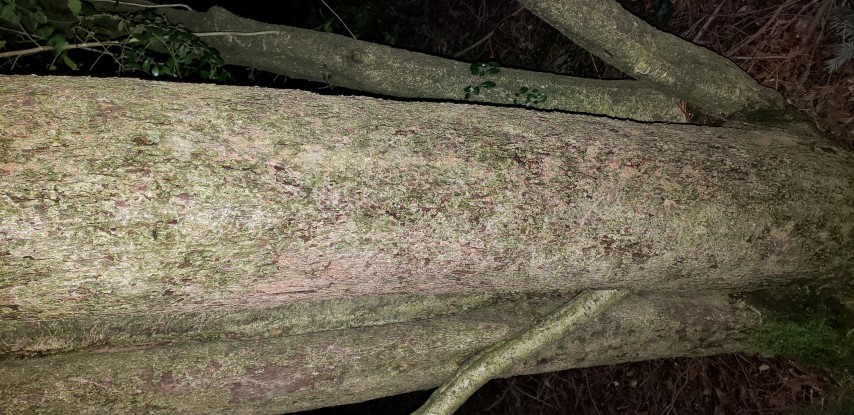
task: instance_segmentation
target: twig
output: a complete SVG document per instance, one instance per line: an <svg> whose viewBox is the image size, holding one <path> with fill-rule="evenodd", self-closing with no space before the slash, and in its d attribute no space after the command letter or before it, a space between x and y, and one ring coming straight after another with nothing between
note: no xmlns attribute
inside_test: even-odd
<svg viewBox="0 0 854 415"><path fill-rule="evenodd" d="M102 2L136 7L145 8L183 8L189 11L193 11L194 10L187 5L183 4L143 4L128 2L112 0L89 0L95 2Z"/></svg>
<svg viewBox="0 0 854 415"><path fill-rule="evenodd" d="M30 55L48 51L54 51L54 46L41 46L34 48L4 52L0 53L0 58L17 57ZM119 42L86 42L88 43L83 43L71 45L67 45L63 50L78 49L82 49L107 46L117 46L123 44Z"/></svg>
<svg viewBox="0 0 854 415"><path fill-rule="evenodd" d="M742 47L751 42L759 36L764 35L765 30L778 20L777 19L784 9L794 2L793 0L788 0L777 8L773 14L766 22L763 26L750 36L740 42L734 47L725 53L725 56L730 56L741 49Z"/></svg>
<svg viewBox="0 0 854 415"><path fill-rule="evenodd" d="M326 0L321 0L321 1L333 14L342 24L351 36L355 39L357 39L355 35L350 30L344 21L340 17L325 1Z"/></svg>
<svg viewBox="0 0 854 415"><path fill-rule="evenodd" d="M512 17L516 15L524 9L524 7L519 7L516 11L505 17L499 22L496 25L489 33L473 44L452 56L456 58L461 56L484 42L493 36L496 30L507 20Z"/></svg>
<svg viewBox="0 0 854 415"><path fill-rule="evenodd" d="M715 20L718 14L721 7L723 6L724 2L720 2L713 11L704 24L700 29L696 35L692 38L692 42L697 43L713 21Z"/></svg>

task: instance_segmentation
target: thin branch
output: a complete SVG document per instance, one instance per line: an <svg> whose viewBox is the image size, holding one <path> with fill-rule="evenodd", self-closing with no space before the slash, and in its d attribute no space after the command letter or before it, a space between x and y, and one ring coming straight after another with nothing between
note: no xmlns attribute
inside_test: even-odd
<svg viewBox="0 0 854 415"><path fill-rule="evenodd" d="M0 53L0 58L4 58L25 56L55 50L53 46L42 46L28 49L4 52ZM123 44L119 42L89 42L72 45L68 45L64 50L79 49L108 46L117 46Z"/></svg>
<svg viewBox="0 0 854 415"><path fill-rule="evenodd" d="M189 11L193 11L193 9L187 5L183 4L142 4L129 2L110 0L89 0L95 2L101 2L135 7L146 8L183 8Z"/></svg>
<svg viewBox="0 0 854 415"><path fill-rule="evenodd" d="M342 24L351 36L355 39L357 39L356 37L348 27L341 17L327 4L325 0L321 0L321 1L333 14Z"/></svg>
<svg viewBox="0 0 854 415"><path fill-rule="evenodd" d="M720 2L715 8L711 14L706 20L705 24L703 25L697 33L692 39L692 43L698 43L699 41L705 33L708 28L718 15L719 12L724 3L725 2Z"/></svg>
<svg viewBox="0 0 854 415"><path fill-rule="evenodd" d="M581 293L515 337L495 344L479 352L462 365L455 375L433 393L425 404L411 415L451 415L479 388L489 380L506 372L512 365L532 356L551 343L566 336L569 332L590 321L624 297L628 291L618 290L586 290Z"/></svg>
<svg viewBox="0 0 854 415"><path fill-rule="evenodd" d="M505 17L486 35L479 40L468 47L460 51L452 56L456 58L461 56L467 52L481 44L493 36L496 30L505 22L510 18L516 15L524 9L524 7L520 7L511 14Z"/></svg>

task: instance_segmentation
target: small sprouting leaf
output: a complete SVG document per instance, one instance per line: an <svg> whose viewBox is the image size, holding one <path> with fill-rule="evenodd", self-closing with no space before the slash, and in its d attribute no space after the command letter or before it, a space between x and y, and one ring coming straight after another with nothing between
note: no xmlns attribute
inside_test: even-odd
<svg viewBox="0 0 854 415"><path fill-rule="evenodd" d="M526 87L521 87L518 91L517 95L527 94L526 93L528 92L528 88Z"/></svg>
<svg viewBox="0 0 854 415"><path fill-rule="evenodd" d="M473 91L475 95L479 95L480 91L480 86L475 86L473 89Z"/></svg>
<svg viewBox="0 0 854 415"><path fill-rule="evenodd" d="M472 75L480 75L480 64L476 63L472 63L470 66L470 71Z"/></svg>
<svg viewBox="0 0 854 415"><path fill-rule="evenodd" d="M464 99L467 100L470 98L471 94L467 92L464 96Z"/></svg>
<svg viewBox="0 0 854 415"><path fill-rule="evenodd" d="M484 81L486 82L482 82L479 86L486 89L494 88L496 85L496 83L491 81Z"/></svg>
<svg viewBox="0 0 854 415"><path fill-rule="evenodd" d="M63 63L68 67L74 71L80 70L77 64L72 60L68 57L67 53L63 53L62 56Z"/></svg>
<svg viewBox="0 0 854 415"><path fill-rule="evenodd" d="M80 0L67 0L67 5L70 10L75 16L80 14L82 9L82 1Z"/></svg>
<svg viewBox="0 0 854 415"><path fill-rule="evenodd" d="M48 45L52 46L55 52L59 53L67 48L68 44L67 40L66 40L65 36L60 33L54 33L47 41Z"/></svg>
<svg viewBox="0 0 854 415"><path fill-rule="evenodd" d="M5 48L6 41L4 40L0 40L0 48L1 50L4 46Z"/></svg>
<svg viewBox="0 0 854 415"><path fill-rule="evenodd" d="M160 69L159 67L155 65L156 66L152 67L151 74L156 77L160 74Z"/></svg>

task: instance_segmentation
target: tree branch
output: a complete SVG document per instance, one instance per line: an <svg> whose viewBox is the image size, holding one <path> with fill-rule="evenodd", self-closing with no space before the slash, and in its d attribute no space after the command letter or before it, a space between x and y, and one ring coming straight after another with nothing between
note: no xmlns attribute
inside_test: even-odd
<svg viewBox="0 0 854 415"><path fill-rule="evenodd" d="M270 36L241 37L231 36L204 36L203 41L218 51L227 64L250 67L294 78L326 83L347 88L396 97L445 100L463 100L465 87L489 80L498 84L495 88L470 97L472 101L501 104L509 104L520 87L538 88L548 99L536 108L595 114L645 121L685 122L677 103L677 99L637 81L604 81L504 68L496 76L478 77L470 74L470 64L357 40L339 35L264 23L239 17L219 7L213 7L205 13L166 10L162 11L171 21L181 23L194 32L275 32Z"/></svg>
<svg viewBox="0 0 854 415"><path fill-rule="evenodd" d="M586 290L581 293L523 332L512 338L498 343L478 353L460 368L454 376L434 392L423 406L412 415L451 415L479 388L491 379L505 373L513 365L535 354L548 345L565 336L572 330L587 323L623 298L629 292L622 290Z"/></svg>
<svg viewBox="0 0 854 415"><path fill-rule="evenodd" d="M707 49L697 46L670 34L658 30L624 9L614 0L560 0L552 1L530 0L519 0L525 7L560 31L578 45L593 53L609 64L638 80L645 81L664 92L685 100L712 115L727 118L734 114L756 110L781 109L785 107L785 101L777 92L762 86L729 60Z"/></svg>

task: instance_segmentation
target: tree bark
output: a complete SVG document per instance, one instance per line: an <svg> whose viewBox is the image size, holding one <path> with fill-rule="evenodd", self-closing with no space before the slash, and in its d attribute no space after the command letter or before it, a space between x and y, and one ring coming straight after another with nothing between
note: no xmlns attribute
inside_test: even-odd
<svg viewBox="0 0 854 415"><path fill-rule="evenodd" d="M679 109L679 99L659 91L648 84L630 80L595 80L501 67L499 74L483 77L470 74L470 64L358 40L334 34L265 23L239 17L216 5L204 13L175 10L163 10L171 21L181 23L200 36L203 41L218 51L227 64L249 67L306 80L394 97L459 101L464 99L466 87L476 85L484 81L494 81L497 86L470 97L470 101L510 105L515 93L522 87L539 89L548 98L536 108L606 115L644 121L686 122L685 114Z"/></svg>
<svg viewBox="0 0 854 415"><path fill-rule="evenodd" d="M449 376L467 356L526 327L583 289L622 289L635 293L575 335L510 370L513 374L678 355L739 351L743 330L759 322L759 315L726 294L800 279L851 278L854 263L854 158L825 143L778 130L656 125L518 109L321 96L305 92L113 79L3 76L0 93L0 403L3 413L63 411L89 413L147 410L153 413L284 412L355 401L434 386Z"/></svg>
<svg viewBox="0 0 854 415"><path fill-rule="evenodd" d="M731 61L707 49L693 44L674 35L658 30L626 10L616 0L561 0L553 1L531 0L519 0L526 8L561 32L580 46L599 57L604 61L634 78L673 96L679 97L717 117L730 118L739 113L774 110L783 111L786 106L785 101L778 92L760 85Z"/></svg>

